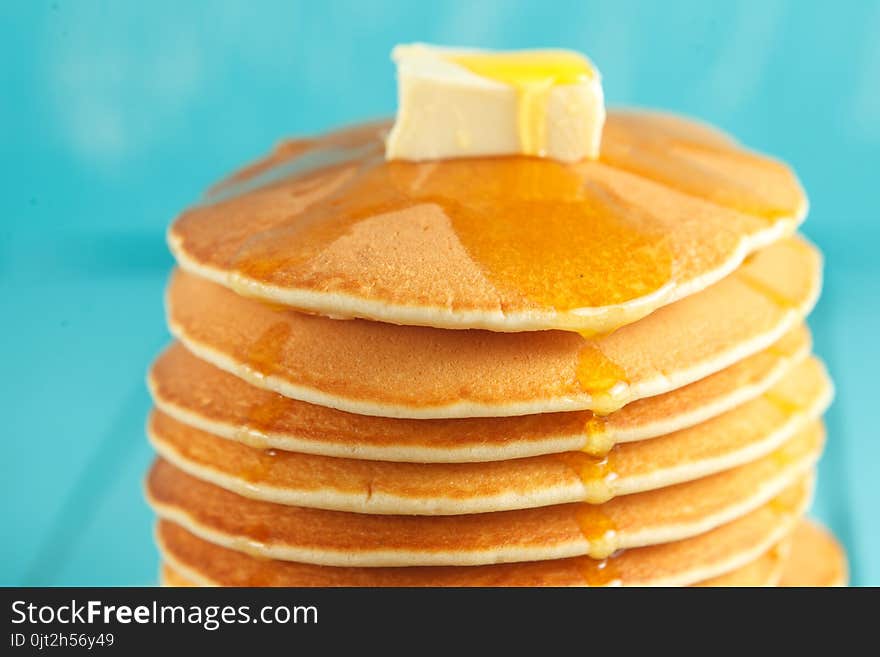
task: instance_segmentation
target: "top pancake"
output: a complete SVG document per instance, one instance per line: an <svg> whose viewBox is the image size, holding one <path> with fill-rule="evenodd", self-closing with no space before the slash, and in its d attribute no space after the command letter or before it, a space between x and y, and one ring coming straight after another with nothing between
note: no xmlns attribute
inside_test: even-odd
<svg viewBox="0 0 880 657"><path fill-rule="evenodd" d="M800 238L789 238L759 252L729 276L709 288L666 307L605 337L589 339L562 330L509 334L486 331L453 331L358 320L341 321L307 315L245 298L197 276L179 272L173 277L167 292L168 323L174 335L196 356L261 388L310 403L364 415L419 418L507 416L589 409L601 413L610 413L637 399L661 394L692 383L770 346L798 323L814 304L821 284L821 258L814 248Z"/></svg>
<svg viewBox="0 0 880 657"><path fill-rule="evenodd" d="M425 163L383 161L383 125L373 124L281 146L272 154L215 188L203 201L180 216L169 231L169 245L183 268L242 293L316 314L446 328L482 328L499 331L566 329L589 333L606 332L644 317L655 309L703 289L734 270L748 254L794 231L805 215L807 202L797 179L785 165L742 148L719 131L664 115L613 111L605 124L600 160L566 165L548 160L520 157L464 159Z"/></svg>

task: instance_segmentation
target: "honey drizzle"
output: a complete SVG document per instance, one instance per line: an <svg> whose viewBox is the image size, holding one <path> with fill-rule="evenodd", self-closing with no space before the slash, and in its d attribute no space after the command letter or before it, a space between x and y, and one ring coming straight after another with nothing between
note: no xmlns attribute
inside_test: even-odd
<svg viewBox="0 0 880 657"><path fill-rule="evenodd" d="M580 349L576 371L576 378L580 389L589 394L593 410L584 425L585 443L581 452L562 452L556 457L576 474L583 486L585 502L579 505L575 516L580 532L589 545L589 555L595 559L605 560L617 549L617 527L613 520L603 509L602 504L614 498L614 483L619 477L616 466L617 449L612 432L608 431L607 422L602 415L618 410L626 403L629 392L629 384L626 371L602 352L588 336L583 336L586 344ZM607 584L618 578L606 560L600 565L594 565L584 573L587 581L601 581Z"/></svg>
<svg viewBox="0 0 880 657"><path fill-rule="evenodd" d="M790 548L788 541L784 540L772 546L768 552L773 559L777 561L787 558Z"/></svg>
<svg viewBox="0 0 880 657"><path fill-rule="evenodd" d="M782 358L787 358L793 355L792 351L784 345L780 344L784 341L784 337L783 339L776 342L771 345L765 349L765 352L777 357Z"/></svg>
<svg viewBox="0 0 880 657"><path fill-rule="evenodd" d="M792 416L804 410L802 405L772 390L766 392L762 395L764 399L774 406L786 416Z"/></svg>
<svg viewBox="0 0 880 657"><path fill-rule="evenodd" d="M541 156L546 154L546 123L547 107L552 87L559 85L569 85L592 78L596 74L586 59L575 53L563 51L539 51L513 52L474 52L451 55L449 59L477 75L507 84L515 89L517 96L517 118L520 147L524 154Z"/></svg>
<svg viewBox="0 0 880 657"><path fill-rule="evenodd" d="M788 466L804 455L804 441L797 437L789 439L772 453L771 457L778 466L783 467ZM770 389L761 396L782 413L786 418L790 418L804 410L802 405ZM811 445L816 441L808 441Z"/></svg>
<svg viewBox="0 0 880 657"><path fill-rule="evenodd" d="M775 513L786 518L793 516L798 512L804 495L804 484L800 483L787 489L772 499L767 505L770 510Z"/></svg>
<svg viewBox="0 0 880 657"><path fill-rule="evenodd" d="M608 430L606 418L590 412L590 418L586 421L584 426L585 442L582 451L591 456L600 458L606 456L614 446L615 442L613 434Z"/></svg>
<svg viewBox="0 0 880 657"><path fill-rule="evenodd" d="M782 445L772 452L771 457L777 465L781 468L794 464L803 459L811 452L818 450L821 442L821 432L811 429L806 429L812 433L805 435L797 435L789 439Z"/></svg>
<svg viewBox="0 0 880 657"><path fill-rule="evenodd" d="M614 488L614 483L619 477L616 467L616 448L603 457L596 457L583 452L565 452L555 455L560 461L575 473L584 486L585 493L584 497L585 501L591 504L601 504L613 498L615 493Z"/></svg>
<svg viewBox="0 0 880 657"><path fill-rule="evenodd" d="M234 428L233 439L256 449L265 449L269 444L267 434L271 432L277 421L287 412L288 402L286 398L276 393L266 393L271 395L266 400L252 405L247 411L245 421ZM249 348L244 361L250 369L249 373L254 379L261 380L279 371L284 349L291 332L291 327L286 321L277 321L264 330ZM283 307L264 304L275 312L284 312ZM273 449L268 451L274 455Z"/></svg>
<svg viewBox="0 0 880 657"><path fill-rule="evenodd" d="M266 393L272 396L264 401L254 404L247 409L245 422L234 429L234 439L251 447L260 449L269 447L268 434L274 430L278 422L287 412L289 405L289 400L278 393Z"/></svg>
<svg viewBox="0 0 880 657"><path fill-rule="evenodd" d="M613 519L606 513L601 504L580 503L575 512L575 519L581 534L588 543L588 553L591 558L600 560L609 558L618 548L618 528Z"/></svg>
<svg viewBox="0 0 880 657"><path fill-rule="evenodd" d="M622 551L616 553L603 559L597 559L586 557L581 559L579 565L584 580L587 585L591 587L603 587L620 586L623 582L622 572L617 561Z"/></svg>
<svg viewBox="0 0 880 657"><path fill-rule="evenodd" d="M230 546L233 550L244 553L252 557L263 560L270 560L265 554L266 542L244 536L234 536L229 538L232 545ZM259 524L260 533L268 533L261 531L264 529ZM258 527L257 523L250 526L254 528Z"/></svg>
<svg viewBox="0 0 880 657"><path fill-rule="evenodd" d="M239 473L244 482L245 487L252 492L256 492L260 484L265 484L268 477L275 465L273 462L273 457L277 456L277 451L273 449L267 449L263 450L254 450L253 453L249 454Z"/></svg>
<svg viewBox="0 0 880 657"><path fill-rule="evenodd" d="M251 346L247 353L246 362L257 378L264 378L273 374L279 370L280 357L291 332L291 326L286 322L282 321L273 324L264 331Z"/></svg>
<svg viewBox="0 0 880 657"><path fill-rule="evenodd" d="M750 274L742 268L737 271L737 277L745 284L752 289L771 301L776 305L784 309L791 309L797 307L797 303L776 289L770 284Z"/></svg>
<svg viewBox="0 0 880 657"><path fill-rule="evenodd" d="M236 277L283 285L291 276L323 289L364 291L364 281L341 278L338 271L309 266L342 237L349 236L363 223L397 212L410 210L413 222L432 206L441 210L449 222L448 227L471 260L505 297L522 299L537 307L550 307L561 311L618 304L651 295L672 283L672 256L665 237L657 231L655 222L606 187L590 179L588 168L525 157L479 158L422 163L397 161L385 162L378 152L357 158L357 171L333 192L279 226L253 237L243 245L231 262ZM246 281L239 286L247 294Z"/></svg>

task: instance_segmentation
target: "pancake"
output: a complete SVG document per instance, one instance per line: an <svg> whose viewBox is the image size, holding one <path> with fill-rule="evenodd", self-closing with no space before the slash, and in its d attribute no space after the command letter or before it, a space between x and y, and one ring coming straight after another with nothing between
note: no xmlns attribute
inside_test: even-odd
<svg viewBox="0 0 880 657"><path fill-rule="evenodd" d="M586 411L497 418L474 418L419 420L356 415L295 400L256 387L191 355L180 343L173 344L153 364L147 381L155 404L163 413L195 428L254 447L338 457L418 463L491 461L578 450L604 456L614 445L651 438L691 427L761 395L808 355L811 342L808 330L799 325L770 347L704 379L665 394L639 400L603 418Z"/></svg>
<svg viewBox="0 0 880 657"><path fill-rule="evenodd" d="M786 492L782 501L788 511L780 512L778 502L767 504L736 520L689 539L623 551L603 561L585 557L477 566L430 566L394 568L333 567L261 558L212 543L167 520L159 520L157 540L163 561L189 581L201 585L246 586L604 586L614 585L635 586L682 586L719 576L746 565L772 548L794 528L810 499L810 487L800 485Z"/></svg>
<svg viewBox="0 0 880 657"><path fill-rule="evenodd" d="M340 321L272 307L238 295L221 286L180 271L173 276L166 294L170 331L195 355L256 385L295 399L359 414L417 418L505 416L590 409L601 413L614 412L633 400L665 393L704 378L770 346L796 325L812 307L820 288L821 259L817 251L801 238L791 238L759 252L734 273L708 289L656 311L648 317L604 337L588 340L567 331L549 331L515 334L397 326L361 320Z"/></svg>
<svg viewBox="0 0 880 657"><path fill-rule="evenodd" d="M782 575L790 548L790 539L786 538L757 558L743 566L713 578L702 580L692 586L698 587L773 587L778 585Z"/></svg>
<svg viewBox="0 0 880 657"><path fill-rule="evenodd" d="M159 458L147 478L147 499L159 516L179 523L208 540L265 557L339 566L467 565L560 558L585 555L603 559L617 550L679 540L705 532L751 511L803 477L818 459L824 434L817 424L787 444L785 449L748 464L701 479L657 490L620 497L600 505L577 503L490 513L447 516L371 515L283 505L243 497L192 476Z"/></svg>
<svg viewBox="0 0 880 657"><path fill-rule="evenodd" d="M611 498L670 486L733 468L768 454L820 416L831 400L831 385L820 362L812 358L800 364L766 394L700 425L651 440L619 445L603 458L575 452L484 463L399 463L338 458L272 450L262 450L214 436L181 423L157 411L149 419L147 434L158 453L177 467L198 478L244 496L289 505L376 514L469 514L577 502L602 503Z"/></svg>
<svg viewBox="0 0 880 657"><path fill-rule="evenodd" d="M786 550L779 546L775 546L757 558L741 567L719 576L698 582L691 586L704 587L762 587L775 586L781 576L784 564L783 554ZM183 576L168 564L163 562L160 569L160 582L163 587L194 587L200 585ZM205 586L215 585L206 582Z"/></svg>
<svg viewBox="0 0 880 657"><path fill-rule="evenodd" d="M169 233L169 245L183 268L239 292L313 313L338 317L358 317L405 325L520 331L558 328L603 333L640 319L658 308L706 288L734 270L747 255L794 231L806 214L807 202L797 178L784 164L744 149L731 140L683 120L643 113L612 111L607 116L599 162L588 160L569 165L535 157L470 158L422 163L383 160L385 126L373 124L286 145L221 186L176 220Z"/></svg>
<svg viewBox="0 0 880 657"><path fill-rule="evenodd" d="M790 587L839 587L846 586L848 581L848 568L844 550L834 537L824 528L810 520L803 520L794 532L792 550L779 586Z"/></svg>
<svg viewBox="0 0 880 657"><path fill-rule="evenodd" d="M846 582L846 562L835 540L814 525L804 524L826 435L822 418L834 391L804 323L821 292L823 256L798 231L809 205L799 181L788 165L743 147L719 129L668 113L608 111L599 156L571 163L521 156L385 161L386 122L375 122L285 144L216 185L171 224L167 241L177 264L166 289L167 323L175 341L155 362L147 379L154 405L146 430L157 455L145 482L147 501L155 512L163 584L187 586L716 586L831 585Z"/></svg>

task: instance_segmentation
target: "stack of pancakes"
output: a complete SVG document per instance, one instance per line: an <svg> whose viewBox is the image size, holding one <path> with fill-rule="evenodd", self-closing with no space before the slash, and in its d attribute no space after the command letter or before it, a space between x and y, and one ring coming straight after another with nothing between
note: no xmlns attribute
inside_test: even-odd
<svg viewBox="0 0 880 657"><path fill-rule="evenodd" d="M821 291L821 256L796 230L806 213L807 199L787 166L745 149L716 129L658 113L610 112L599 160L568 165L532 158L508 157L416 163L383 160L384 125L374 124L287 144L221 183L175 221L168 238L179 265L167 290L168 323L176 340L155 362L148 378L155 405L147 430L159 456L147 479L147 497L159 516L157 535L167 584L328 586L495 585L704 585L841 584L847 576L843 554L830 536L801 519L810 501L825 434L821 419L833 390L803 322Z"/></svg>

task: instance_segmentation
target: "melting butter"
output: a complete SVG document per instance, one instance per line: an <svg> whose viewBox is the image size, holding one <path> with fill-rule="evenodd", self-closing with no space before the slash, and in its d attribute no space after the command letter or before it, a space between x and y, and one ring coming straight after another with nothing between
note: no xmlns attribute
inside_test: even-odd
<svg viewBox="0 0 880 657"><path fill-rule="evenodd" d="M600 75L587 58L575 52L562 50L541 50L502 52L452 49L421 44L398 45L392 52L398 75L398 110L395 123L386 141L386 158L390 160L437 160L466 157L526 155L572 163L598 157L606 113Z"/></svg>
<svg viewBox="0 0 880 657"><path fill-rule="evenodd" d="M448 59L477 75L506 84L514 88L517 94L517 126L521 152L526 155L543 156L547 154L547 111L551 89L556 86L576 84L592 79L595 73L587 60L576 52L557 50L536 50L508 52L475 52L452 55Z"/></svg>

